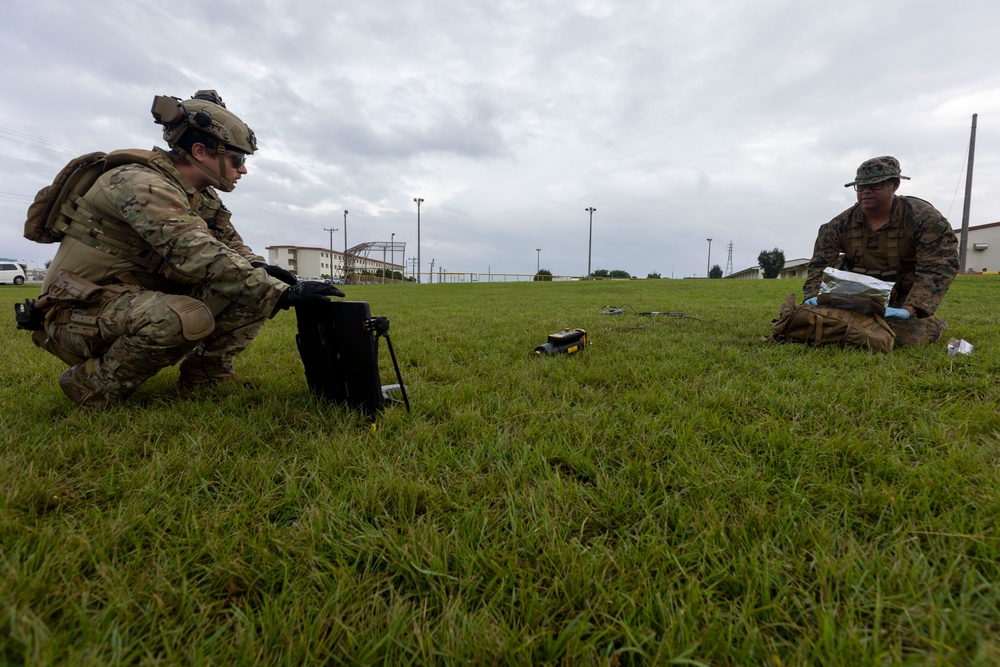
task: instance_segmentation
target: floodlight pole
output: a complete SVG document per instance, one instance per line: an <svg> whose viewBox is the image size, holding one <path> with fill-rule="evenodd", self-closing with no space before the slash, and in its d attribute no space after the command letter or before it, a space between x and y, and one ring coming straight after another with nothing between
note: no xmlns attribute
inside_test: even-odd
<svg viewBox="0 0 1000 667"><path fill-rule="evenodd" d="M592 222L593 214L597 209L593 207L587 207L585 210L589 213L590 221L588 239L588 259L587 278L591 277L591 267L592 245Z"/></svg>
<svg viewBox="0 0 1000 667"><path fill-rule="evenodd" d="M708 260L706 274L706 278L710 278L710 266L711 248L712 238L707 239L708 243Z"/></svg>
<svg viewBox="0 0 1000 667"><path fill-rule="evenodd" d="M333 241L332 237L334 231L340 231L336 228L323 228L324 230L329 232L330 234L329 250L330 254L329 259L329 276L332 283L333 277Z"/></svg>
<svg viewBox="0 0 1000 667"><path fill-rule="evenodd" d="M421 277L420 272L421 268L420 253L421 248L420 235L420 211L421 203L425 200L422 198L413 198L414 201L417 205L418 243L417 268L417 284L421 283Z"/></svg>
<svg viewBox="0 0 1000 667"><path fill-rule="evenodd" d="M536 276L540 270L540 248L536 248L536 254L537 252L536 261Z"/></svg>
<svg viewBox="0 0 1000 667"><path fill-rule="evenodd" d="M348 211L344 209L344 284L347 284L348 280L348 276L347 251L348 247L347 240L347 219Z"/></svg>

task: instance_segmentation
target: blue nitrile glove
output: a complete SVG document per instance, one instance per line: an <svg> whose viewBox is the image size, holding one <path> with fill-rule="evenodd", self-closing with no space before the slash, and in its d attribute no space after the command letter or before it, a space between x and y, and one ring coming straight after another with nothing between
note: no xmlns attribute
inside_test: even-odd
<svg viewBox="0 0 1000 667"><path fill-rule="evenodd" d="M910 318L910 313L906 309L900 308L886 307L885 320L904 320Z"/></svg>
<svg viewBox="0 0 1000 667"><path fill-rule="evenodd" d="M809 305L814 306L818 305L817 302L817 297L813 297L809 299L808 299L803 302L804 305Z"/></svg>

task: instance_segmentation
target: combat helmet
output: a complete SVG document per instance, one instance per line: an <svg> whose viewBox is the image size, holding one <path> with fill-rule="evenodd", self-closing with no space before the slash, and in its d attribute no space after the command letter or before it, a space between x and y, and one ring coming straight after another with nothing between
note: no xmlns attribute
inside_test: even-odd
<svg viewBox="0 0 1000 667"><path fill-rule="evenodd" d="M165 96L155 96L151 110L155 123L163 125L163 138L174 151L183 155L193 164L219 182L219 188L227 192L234 190L234 184L225 178L225 150L227 146L251 155L257 150L256 138L252 129L237 116L227 109L221 97L215 90L199 90L188 100ZM219 173L211 173L200 163L190 157L179 145L179 140L192 128L218 139Z"/></svg>

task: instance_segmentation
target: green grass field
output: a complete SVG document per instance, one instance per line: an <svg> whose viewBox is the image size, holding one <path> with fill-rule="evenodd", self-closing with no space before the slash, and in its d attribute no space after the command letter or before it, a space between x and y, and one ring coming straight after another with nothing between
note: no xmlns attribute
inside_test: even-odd
<svg viewBox="0 0 1000 667"><path fill-rule="evenodd" d="M948 356L944 342L885 354L762 343L782 299L802 284L789 281L656 281L346 287L349 298L371 302L373 314L387 316L414 412L395 407L383 413L374 432L358 414L310 398L294 343L294 314L283 313L268 325L237 367L259 381L254 389L216 387L182 395L172 368L145 384L128 406L80 414L60 392L56 380L65 366L33 347L27 333L15 330L11 303L38 293L34 287L0 287L0 441L0 664L194 664L217 665L381 664L1000 665L1000 334L997 330L1000 276L960 276L939 311L953 335L975 345L972 356ZM533 358L532 349L562 327L584 327L593 343L583 354ZM639 310L682 311L686 319L600 315L602 306L625 304ZM396 382L382 344L383 381Z"/></svg>

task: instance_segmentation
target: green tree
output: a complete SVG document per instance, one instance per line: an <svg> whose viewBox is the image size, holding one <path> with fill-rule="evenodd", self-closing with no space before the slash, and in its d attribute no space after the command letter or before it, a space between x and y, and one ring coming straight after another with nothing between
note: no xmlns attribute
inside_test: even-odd
<svg viewBox="0 0 1000 667"><path fill-rule="evenodd" d="M761 268L764 279L777 278L784 266L785 262L785 257L783 251L775 247L772 251L762 250L758 257L758 262Z"/></svg>
<svg viewBox="0 0 1000 667"><path fill-rule="evenodd" d="M624 278L626 279L631 278L631 274L627 271L623 270L615 270L611 270L608 277L615 278Z"/></svg>
<svg viewBox="0 0 1000 667"><path fill-rule="evenodd" d="M605 278L610 277L608 269L599 269L590 273L591 277L598 277Z"/></svg>
<svg viewBox="0 0 1000 667"><path fill-rule="evenodd" d="M658 273L650 273L647 275L647 279L660 279L661 275Z"/></svg>
<svg viewBox="0 0 1000 667"><path fill-rule="evenodd" d="M552 274L550 270L544 269L539 269L535 276L534 275L533 281L552 281Z"/></svg>
<svg viewBox="0 0 1000 667"><path fill-rule="evenodd" d="M723 277L723 271L721 267L717 264L713 265L709 273L709 278L715 279L719 279Z"/></svg>

